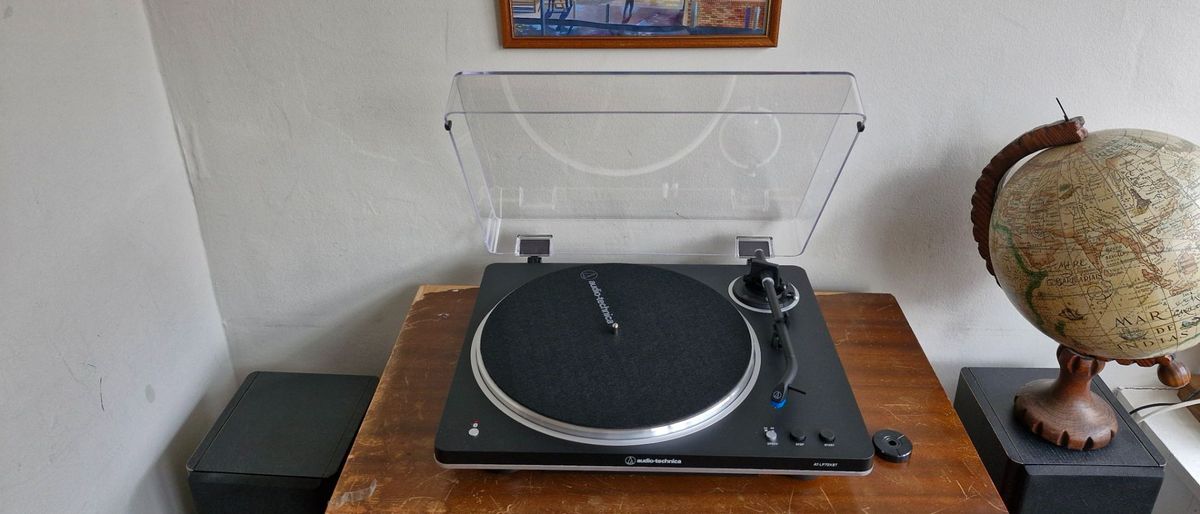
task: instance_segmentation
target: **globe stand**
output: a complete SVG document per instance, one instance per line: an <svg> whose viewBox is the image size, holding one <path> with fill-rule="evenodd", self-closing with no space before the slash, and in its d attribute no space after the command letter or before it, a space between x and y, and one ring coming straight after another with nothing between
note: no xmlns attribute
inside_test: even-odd
<svg viewBox="0 0 1200 514"><path fill-rule="evenodd" d="M1104 368L1104 361L1080 354L1064 346L1059 346L1057 353L1060 369L1058 378L1038 380L1027 383L1017 393L1014 406L1014 413L1022 423L1042 438L1055 444L1077 450L1098 449L1108 445L1118 429L1116 416L1111 407L1097 394L1091 390L1091 379Z"/></svg>
<svg viewBox="0 0 1200 514"><path fill-rule="evenodd" d="M1015 396L1014 415L1035 434L1054 444L1076 450L1100 449L1108 445L1118 430L1117 416L1107 402L1091 389L1091 379L1103 369L1106 360L1081 354L1064 346L1059 346L1057 353L1060 369L1058 378L1038 380L1026 383ZM1144 367L1158 365L1158 377L1163 384L1173 387L1182 387L1191 380L1186 367L1171 355L1154 358L1133 360L1118 360L1119 364L1137 364Z"/></svg>

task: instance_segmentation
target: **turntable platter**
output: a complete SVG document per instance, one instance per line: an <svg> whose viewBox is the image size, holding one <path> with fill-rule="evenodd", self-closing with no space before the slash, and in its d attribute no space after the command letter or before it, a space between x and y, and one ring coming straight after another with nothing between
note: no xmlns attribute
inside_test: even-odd
<svg viewBox="0 0 1200 514"><path fill-rule="evenodd" d="M478 381L493 403L520 422L554 436L594 444L637 444L679 437L715 422L742 401L756 377L759 365L757 337L742 315L723 294L683 274L651 266L623 264L591 264L550 272L514 290L487 314L474 336L472 364Z"/></svg>

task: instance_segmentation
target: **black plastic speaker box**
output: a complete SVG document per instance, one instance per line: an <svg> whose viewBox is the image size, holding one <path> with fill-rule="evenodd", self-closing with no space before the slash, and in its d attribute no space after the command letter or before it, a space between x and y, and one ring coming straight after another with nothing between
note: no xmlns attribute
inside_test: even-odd
<svg viewBox="0 0 1200 514"><path fill-rule="evenodd" d="M1093 378L1092 389L1113 406L1118 415L1119 432L1109 445L1099 450L1080 451L1065 449L1044 441L1017 420L1013 412L1014 397L1019 388L1031 380L1057 377L1058 369L1018 368L968 368L961 369L954 406L989 474L1009 510L1015 513L1138 513L1151 511L1163 481L1165 461L1099 377Z"/></svg>
<svg viewBox="0 0 1200 514"><path fill-rule="evenodd" d="M377 384L376 377L344 375L254 372L247 377L214 425L187 463L188 480L195 506L199 513L319 513L324 511Z"/></svg>

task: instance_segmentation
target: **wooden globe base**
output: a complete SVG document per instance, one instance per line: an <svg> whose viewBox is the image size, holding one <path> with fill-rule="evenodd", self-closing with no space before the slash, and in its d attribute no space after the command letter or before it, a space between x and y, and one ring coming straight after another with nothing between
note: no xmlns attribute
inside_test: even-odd
<svg viewBox="0 0 1200 514"><path fill-rule="evenodd" d="M1103 369L1105 362L1079 353L1060 345L1057 353L1060 366L1058 379L1032 381L1021 388L1015 397L1014 413L1021 422L1042 438L1054 444L1077 450L1099 449L1108 445L1118 430L1116 415L1107 402L1090 389L1091 379Z"/></svg>
<svg viewBox="0 0 1200 514"><path fill-rule="evenodd" d="M1032 381L1021 388L1015 397L1014 412L1017 418L1034 433L1054 444L1076 450L1100 449L1108 445L1118 430L1116 414L1108 403L1090 389L1091 379L1102 370L1107 360L1081 354L1061 345L1057 352L1060 369L1058 378ZM1172 355L1144 359L1116 359L1122 365L1136 364L1143 367L1158 365L1157 374L1160 382L1170 387L1179 388L1188 384L1191 376L1187 368Z"/></svg>

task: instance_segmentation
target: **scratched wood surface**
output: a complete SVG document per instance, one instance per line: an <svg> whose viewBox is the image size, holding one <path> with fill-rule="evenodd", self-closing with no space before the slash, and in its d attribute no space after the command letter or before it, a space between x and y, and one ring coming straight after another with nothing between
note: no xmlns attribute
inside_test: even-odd
<svg viewBox="0 0 1200 514"><path fill-rule="evenodd" d="M824 477L807 480L776 476L732 475L664 475L615 473L522 471L509 474L439 468L433 457L434 435L477 291L468 286L423 286L417 294L330 502L328 513L394 512L616 512L635 511L658 512L1004 512L1004 506L893 296L855 293L819 295L820 304L870 432L890 427L908 435L916 447L909 463L895 464L876 459L874 472L865 477Z"/></svg>

